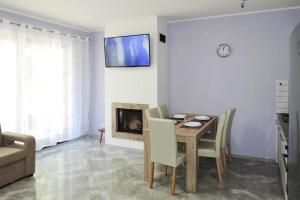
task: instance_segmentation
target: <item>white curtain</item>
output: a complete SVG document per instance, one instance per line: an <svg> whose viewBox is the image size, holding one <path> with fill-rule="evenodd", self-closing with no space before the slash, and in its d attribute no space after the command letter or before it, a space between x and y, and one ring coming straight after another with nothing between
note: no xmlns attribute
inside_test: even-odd
<svg viewBox="0 0 300 200"><path fill-rule="evenodd" d="M3 131L12 131L31 135L35 136L37 143L37 150L47 146L55 145L58 142L75 138L84 134L88 131L89 89L89 76L88 49L89 41L62 35L58 33L50 33L46 30L36 30L32 27L23 25L19 27L11 25L5 20L0 26L0 122Z"/></svg>

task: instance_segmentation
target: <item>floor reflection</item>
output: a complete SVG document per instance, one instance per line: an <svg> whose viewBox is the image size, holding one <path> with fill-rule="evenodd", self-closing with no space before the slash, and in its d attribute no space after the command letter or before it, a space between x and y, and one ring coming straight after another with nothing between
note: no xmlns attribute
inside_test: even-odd
<svg viewBox="0 0 300 200"><path fill-rule="evenodd" d="M36 174L32 177L23 179L15 183L0 189L0 199L7 200L30 199L51 199L55 200L66 199L79 199L124 200L129 199L133 200L148 199L162 200L169 199L186 199L240 200L263 199L278 200L283 198L276 164L242 159L234 159L232 165L228 171L226 171L224 184L218 184L214 160L201 158L198 193L185 193L185 168L183 166L178 169L178 176L176 190L176 196L169 195L170 189L170 176L166 177L156 171L153 190L148 189L147 185L143 180L143 152L141 151L100 144L96 138L86 137L45 149L37 153Z"/></svg>

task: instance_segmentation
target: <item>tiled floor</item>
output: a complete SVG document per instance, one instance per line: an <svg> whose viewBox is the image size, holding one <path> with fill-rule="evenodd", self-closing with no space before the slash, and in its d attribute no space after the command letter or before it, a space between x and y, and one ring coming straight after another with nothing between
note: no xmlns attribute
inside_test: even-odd
<svg viewBox="0 0 300 200"><path fill-rule="evenodd" d="M170 176L165 177L160 173L155 174L154 189L148 189L147 185L143 180L143 152L141 151L117 147L101 144L94 138L86 137L45 149L37 153L36 173L34 177L23 179L15 183L0 189L0 199L7 200L30 199L55 200L68 199L83 200L87 199L108 200L139 200L143 199L164 200L168 199L227 200L250 200L254 199L271 200L276 200L283 199L277 168L275 164L243 159L234 159L231 168L226 172L224 184L219 184L216 176L214 160L206 159L200 159L200 170L198 193L185 193L185 166L179 167L176 191L176 196L169 195L170 189Z"/></svg>

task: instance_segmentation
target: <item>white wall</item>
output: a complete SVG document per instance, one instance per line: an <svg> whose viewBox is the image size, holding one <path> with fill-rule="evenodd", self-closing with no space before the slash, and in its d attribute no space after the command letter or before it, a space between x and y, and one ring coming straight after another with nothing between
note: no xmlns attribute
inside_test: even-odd
<svg viewBox="0 0 300 200"><path fill-rule="evenodd" d="M159 97L158 90L158 60L157 56L158 52L158 17L148 17L143 19L115 22L105 27L105 37L149 33L150 35L151 67L125 68L105 68L105 111L106 143L109 144L132 148L143 149L143 142L134 141L116 138L111 137L111 105L113 102L126 103L135 103L148 104L151 106L157 106ZM161 84L165 88L166 82L162 82Z"/></svg>
<svg viewBox="0 0 300 200"><path fill-rule="evenodd" d="M299 199L300 193L299 187L300 173L300 115L299 117L300 109L300 52L299 48L300 42L300 22L297 27L296 27L291 35L290 40L290 62L289 85L289 121L288 154L288 185L289 199Z"/></svg>

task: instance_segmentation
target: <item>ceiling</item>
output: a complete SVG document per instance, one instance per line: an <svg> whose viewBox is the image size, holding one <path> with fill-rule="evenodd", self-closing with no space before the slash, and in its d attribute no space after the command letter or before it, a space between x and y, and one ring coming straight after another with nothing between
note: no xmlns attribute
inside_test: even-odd
<svg viewBox="0 0 300 200"><path fill-rule="evenodd" d="M104 29L105 25L113 21L117 20L132 19L151 16L161 16L165 17L169 20L177 20L215 16L232 14L265 10L286 8L300 6L300 0L246 0L244 9L240 9L241 0L156 0L0 0L0 9L11 11L22 14L40 18L71 26L78 29L89 31L95 31Z"/></svg>

